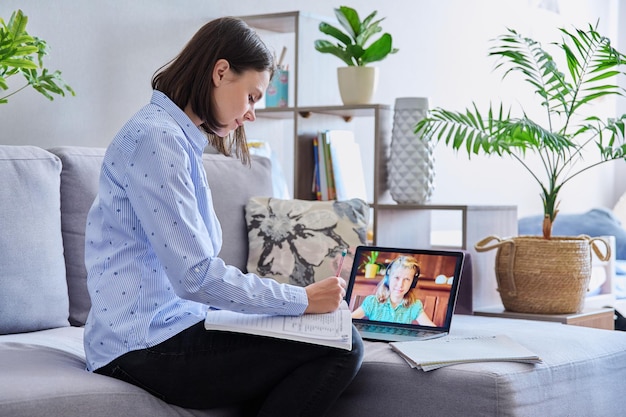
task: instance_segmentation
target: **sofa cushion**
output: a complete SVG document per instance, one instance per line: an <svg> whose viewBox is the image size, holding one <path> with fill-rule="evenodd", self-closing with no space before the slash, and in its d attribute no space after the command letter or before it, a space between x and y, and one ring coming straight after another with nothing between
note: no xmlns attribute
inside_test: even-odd
<svg viewBox="0 0 626 417"><path fill-rule="evenodd" d="M97 192L100 169L105 152L105 148L67 146L48 149L60 158L62 163L61 182L61 225L63 240L68 289L70 301L69 310L69 320L71 325L80 326L85 324L91 303L87 289L86 278L87 274L84 261L85 229L87 213L92 204Z"/></svg>
<svg viewBox="0 0 626 417"><path fill-rule="evenodd" d="M57 157L42 149L29 146L0 146L0 176L2 183L0 190L0 210L2 222L0 237L0 334L26 332L58 327L68 326L68 298L61 231L60 202L60 181L61 163Z"/></svg>
<svg viewBox="0 0 626 417"><path fill-rule="evenodd" d="M146 417L231 417L241 415L233 408L223 408L212 410L187 410L164 402L138 387L116 379L86 371L83 344L83 329L74 326L24 334L0 336L0 415L16 417L53 416L76 417L100 417L121 416Z"/></svg>
<svg viewBox="0 0 626 417"><path fill-rule="evenodd" d="M278 281L303 286L336 274L343 249L348 249L348 253L353 255L355 247L365 243L369 211L367 203L359 199L340 201L285 200L272 198L252 198L246 207L246 220L248 224L249 255L247 270L262 276L272 277ZM352 265L352 256L348 256L340 274L347 279Z"/></svg>
<svg viewBox="0 0 626 417"><path fill-rule="evenodd" d="M508 336L541 357L543 362L537 365L511 362L479 362L450 366L428 372L412 368L385 343L365 341L364 361L360 371L329 412L328 417L355 415L360 417L398 415L485 417L561 416L582 417L624 416L626 384L626 333L550 322L461 315L455 315L452 321L451 337L483 337L502 334Z"/></svg>
<svg viewBox="0 0 626 417"><path fill-rule="evenodd" d="M251 155L251 167L246 167L237 159L215 154L203 154L203 161L217 216L219 218L223 234L223 244L219 255L227 264L234 265L245 272L248 255L248 238L245 214L245 206L250 198L256 196L270 197L273 192L271 162L266 157Z"/></svg>

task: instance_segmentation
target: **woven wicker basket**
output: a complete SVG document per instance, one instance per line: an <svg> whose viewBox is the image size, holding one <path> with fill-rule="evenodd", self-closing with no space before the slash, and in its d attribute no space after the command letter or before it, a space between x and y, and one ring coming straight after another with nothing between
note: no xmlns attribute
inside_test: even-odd
<svg viewBox="0 0 626 417"><path fill-rule="evenodd" d="M523 313L558 314L578 313L582 311L591 275L591 249L595 252L599 259L605 261L610 258L610 245L604 240L583 235L576 237L553 237L548 240L538 236L520 236L502 240L496 236L487 237L474 246L479 253L497 248L495 271L499 293L506 310ZM597 242L604 243L605 253L601 252Z"/></svg>

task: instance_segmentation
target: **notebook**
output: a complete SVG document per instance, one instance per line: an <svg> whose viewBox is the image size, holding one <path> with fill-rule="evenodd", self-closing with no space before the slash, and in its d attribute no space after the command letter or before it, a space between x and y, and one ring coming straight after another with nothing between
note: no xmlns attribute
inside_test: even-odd
<svg viewBox="0 0 626 417"><path fill-rule="evenodd" d="M358 246L354 255L354 260L346 292L346 300L352 313L352 321L364 339L387 341L399 341L436 338L447 335L449 332L456 302L464 259L464 253L460 251L397 248L370 246Z"/></svg>

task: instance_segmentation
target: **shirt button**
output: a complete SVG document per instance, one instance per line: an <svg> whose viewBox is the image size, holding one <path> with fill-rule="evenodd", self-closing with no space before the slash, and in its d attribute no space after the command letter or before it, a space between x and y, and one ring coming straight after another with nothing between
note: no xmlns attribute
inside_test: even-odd
<svg viewBox="0 0 626 417"><path fill-rule="evenodd" d="M194 271L196 272L200 272L200 269L199 268L195 268Z"/></svg>

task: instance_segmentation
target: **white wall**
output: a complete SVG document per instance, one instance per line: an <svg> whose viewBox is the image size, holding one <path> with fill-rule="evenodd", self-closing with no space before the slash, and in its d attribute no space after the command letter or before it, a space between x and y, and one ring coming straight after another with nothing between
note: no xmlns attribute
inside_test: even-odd
<svg viewBox="0 0 626 417"><path fill-rule="evenodd" d="M241 0L234 2L207 0L119 0L97 1L62 0L1 0L0 15L7 20L13 10L21 8L29 18L29 32L46 40L52 48L46 62L49 68L62 70L64 79L78 92L76 97L58 98L52 103L32 91L24 91L11 98L8 104L0 106L0 144L29 144L44 147L63 145L105 146L126 119L150 99L150 77L156 69L174 56L194 32L207 20L224 15L244 15L297 10L328 16L339 3L327 0L310 1L296 0ZM515 83L500 84L500 73L492 73L493 61L487 58L488 41L511 27L546 44L555 39L558 27L570 28L600 21L600 31L621 41L626 35L618 32L618 16L625 13L620 0L398 0L390 1L360 0L351 4L363 13L375 10L384 18L383 28L391 32L400 52L380 63L381 78L376 102L391 104L399 96L427 96L431 105L461 110L475 101L481 106L501 99L511 105L529 100L529 92L514 90ZM436 154L437 180L432 203L517 205L520 216L541 213L539 189L522 169L508 159L475 157L471 160L440 145ZM561 211L579 211L602 205L611 207L626 188L624 181L615 181L624 171L622 161L589 171L579 181L570 183L562 194ZM558 5L559 13L547 11L545 5ZM616 103L606 102L607 113L612 113Z"/></svg>

